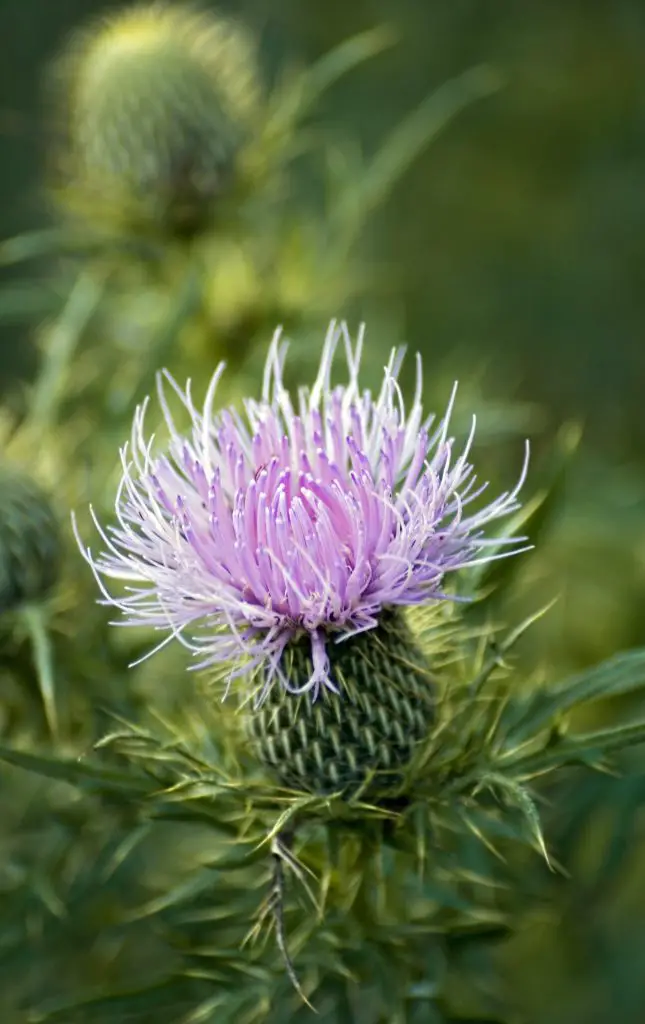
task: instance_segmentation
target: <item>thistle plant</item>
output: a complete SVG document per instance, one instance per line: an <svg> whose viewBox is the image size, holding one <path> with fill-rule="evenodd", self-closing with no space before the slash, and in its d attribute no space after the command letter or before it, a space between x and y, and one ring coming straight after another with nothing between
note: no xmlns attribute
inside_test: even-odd
<svg viewBox="0 0 645 1024"><path fill-rule="evenodd" d="M402 349L387 353L395 330L361 302L370 337L334 322L319 351L320 324L379 284L361 256L365 227L419 153L464 106L498 88L498 78L485 66L460 75L425 99L370 154L317 128L314 105L326 89L392 41L384 28L362 33L267 89L252 32L220 13L156 2L119 10L75 35L56 66L59 102L49 169L62 224L2 244L0 264L64 253L45 289L30 281L20 301L49 318L38 328L43 358L36 386L25 390L25 422L14 424L0 474L0 713L3 813L0 823L0 1018L12 1024L145 1024L274 1024L312 1020L311 1004L326 1024L535 1023L516 1006L522 978L499 962L536 907L560 931L564 888L579 928L581 899L572 847L581 846L600 803L613 801L612 773L633 768L622 751L644 741L645 652L629 650L563 680L542 653L536 620L563 619L523 566L539 566L578 434L566 430L543 478L528 452L508 492L490 495L475 477L475 447L499 441L497 414L468 374L456 399L436 362L418 358L411 396ZM624 781L606 861L622 872L627 828L643 804L643 781L633 769ZM296 201L294 155L310 160L325 199L323 212ZM292 350L277 331L258 388L256 356L278 322L295 338ZM65 533L68 508L78 515L77 540L97 582ZM504 438L535 432L502 413ZM99 547L80 516L92 500ZM469 434L459 408L479 414ZM17 297L1 292L0 318ZM384 365L379 390L364 390Z"/></svg>

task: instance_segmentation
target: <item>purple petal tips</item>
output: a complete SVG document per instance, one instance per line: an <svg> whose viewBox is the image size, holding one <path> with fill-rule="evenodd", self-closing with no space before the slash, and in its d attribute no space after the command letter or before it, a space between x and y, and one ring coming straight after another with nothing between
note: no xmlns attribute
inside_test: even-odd
<svg viewBox="0 0 645 1024"><path fill-rule="evenodd" d="M215 370L201 411L193 405L189 383L183 392L168 373L158 376L158 397L171 435L166 454L154 455L144 429L147 400L135 413L131 441L121 451L122 477L116 500L117 524L104 529L94 520L106 550L96 558L79 542L107 602L122 611L125 624L150 625L182 640L199 658L197 667L229 666L229 679L263 670L262 694L277 675L288 691L318 693L321 685L333 689L326 644L375 627L383 607L420 604L443 598L444 574L500 556L500 544L517 553L518 538L487 540L483 527L519 508L518 495L526 474L528 451L517 487L469 515L467 508L483 491L468 460L475 424L463 450L455 457L448 429L455 391L442 421L423 417L421 360L417 355L417 382L412 406L406 411L398 380L404 350L393 350L377 398L358 388L364 328L353 344L346 324L332 322L326 335L319 370L311 389L301 388L293 401L282 383L287 345L276 330L266 361L261 400L246 399L243 410L214 411L216 391L224 366ZM295 691L280 668L285 646L305 633L310 636L313 672L305 686ZM164 389L168 383L187 409L193 426L186 438L175 427ZM332 363L342 343L349 377L345 385L331 387ZM108 593L108 580L124 583L122 597Z"/></svg>

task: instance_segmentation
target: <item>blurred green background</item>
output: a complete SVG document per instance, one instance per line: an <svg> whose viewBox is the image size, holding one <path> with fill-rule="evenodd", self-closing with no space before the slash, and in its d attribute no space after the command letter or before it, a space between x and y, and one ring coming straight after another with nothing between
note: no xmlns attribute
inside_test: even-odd
<svg viewBox="0 0 645 1024"><path fill-rule="evenodd" d="M641 400L645 367L643 263L645 228L645 91L643 87L645 12L640 0L590 0L503 2L395 0L247 2L220 4L218 9L237 13L263 34L263 55L269 68L288 53L310 61L350 34L386 21L400 34L399 44L340 83L324 99L324 117L371 145L433 87L475 63L492 62L505 76L508 84L497 96L466 111L409 171L375 226L374 256L392 269L392 286L403 307L405 336L428 353L456 352L464 362L486 358L493 390L498 372L524 394L544 404L557 419L584 413L587 443L620 461L639 456L645 437ZM91 13L117 7L88 0L4 0L0 6L0 30L5 41L0 77L2 147L0 233L4 236L40 223L39 180L42 156L42 70L73 28ZM2 370L20 358L16 337L2 342Z"/></svg>
<svg viewBox="0 0 645 1024"><path fill-rule="evenodd" d="M367 151L432 89L476 63L492 63L506 82L497 94L466 109L417 160L371 223L367 255L385 277L399 337L424 353L426 373L475 381L484 402L522 401L539 410L534 419L538 457L564 422L582 420L584 435L558 516L511 605L518 617L556 594L561 603L529 636L523 657L568 670L590 664L624 647L645 644L645 423L642 409L645 380L645 12L642 0L531 0L498 2L406 0L252 0L216 6L239 16L260 33L267 76L289 56L309 63L350 35L386 21L396 29L399 43L333 86L320 103L319 120L346 137L360 139ZM554 829L591 877L607 843L617 874L563 893L560 921L531 921L503 962L510 986L531 1021L548 1024L638 1022L645 1020L645 884L637 863L644 850L642 765L636 758L627 783L592 781L594 798L625 809L625 821L600 842L581 818L568 821L565 790L551 810ZM84 0L0 0L0 148L0 238L43 225L48 215L41 182L47 105L42 83L44 69L74 27L91 14L117 6ZM17 401L19 380L33 373L36 358L24 323L0 323L0 386L8 402Z"/></svg>

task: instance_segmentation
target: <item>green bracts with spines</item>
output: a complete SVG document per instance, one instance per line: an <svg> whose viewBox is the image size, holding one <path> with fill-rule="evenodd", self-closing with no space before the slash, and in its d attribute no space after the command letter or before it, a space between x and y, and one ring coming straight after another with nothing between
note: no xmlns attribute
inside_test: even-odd
<svg viewBox="0 0 645 1024"><path fill-rule="evenodd" d="M399 787L420 743L426 739L433 722L434 695L430 673L400 612L391 610L382 616L377 627L327 647L338 695L324 687L314 701L309 693L297 698L286 692L276 679L260 708L249 712L249 731L258 756L287 787L322 795L342 791L370 798L388 795ZM305 637L287 647L280 666L293 688L305 683L312 673L310 642Z"/></svg>

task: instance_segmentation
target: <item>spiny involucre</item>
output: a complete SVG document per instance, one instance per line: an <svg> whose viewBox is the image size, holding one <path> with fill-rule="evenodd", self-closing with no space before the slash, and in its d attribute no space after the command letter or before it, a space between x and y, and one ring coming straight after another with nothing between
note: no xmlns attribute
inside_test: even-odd
<svg viewBox="0 0 645 1024"><path fill-rule="evenodd" d="M528 460L514 489L471 511L487 485L479 485L469 458L476 424L458 455L448 431L455 391L442 420L422 414L422 360L417 356L416 391L407 411L398 378L405 351L393 349L378 396L358 388L364 328L353 343L346 324L332 322L325 338L319 369L312 388L301 387L294 401L282 383L287 345L278 329L269 348L260 400L245 399L242 409L215 410L215 398L225 365L217 366L201 410L192 401L190 381L183 391L168 373L158 375L158 396L171 437L165 453L156 455L145 425L148 400L136 410L130 443L121 450L122 478L116 500L117 523L105 528L95 519L105 550L96 557L80 542L107 602L122 611L124 624L145 625L168 632L160 647L176 636L198 656L197 667L226 666L229 680L244 676L260 700L276 681L291 693L338 691L329 647L377 627L387 610L446 599L445 574L518 550L518 538L487 538L484 527L516 510ZM285 672L285 650L309 643L311 671L295 681ZM167 398L168 384L185 406L193 426L185 437L175 425ZM343 349L349 378L345 385L331 386L332 367L339 348ZM109 580L125 586L112 593Z"/></svg>

